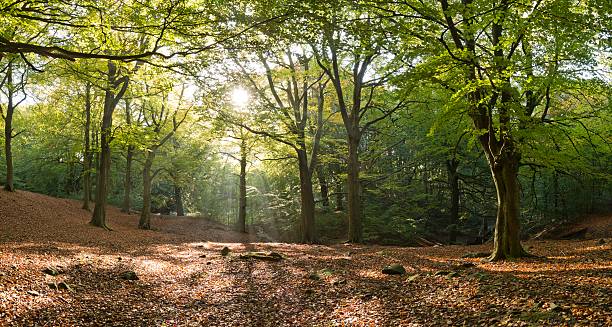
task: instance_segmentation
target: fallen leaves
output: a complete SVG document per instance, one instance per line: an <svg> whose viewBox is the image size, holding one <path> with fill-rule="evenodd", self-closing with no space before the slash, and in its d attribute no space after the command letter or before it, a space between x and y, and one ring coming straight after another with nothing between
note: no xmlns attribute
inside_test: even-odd
<svg viewBox="0 0 612 327"><path fill-rule="evenodd" d="M611 242L607 240L601 245L592 240L580 241L528 242L539 258L496 263L480 262L478 258L461 258L467 252L477 253L487 251L487 246L411 248L353 245L300 245L273 243L249 243L243 234L233 233L211 223L179 218L154 220L161 231L155 232L136 230L136 216L123 215L109 207L109 221L115 232L106 232L87 225L88 213L81 211L77 201L59 200L19 191L15 196L48 208L39 212L34 209L7 212L0 202L0 226L16 226L0 231L0 325L15 326L43 324L67 326L131 325L142 326L463 326L612 326L609 308L612 298ZM399 277L384 275L380 267L399 265L405 268L406 275ZM283 258L278 260L260 260L253 254ZM132 271L137 279L125 280L121 275ZM229 249L226 256L219 255L224 248ZM58 213L50 218L48 212Z"/></svg>

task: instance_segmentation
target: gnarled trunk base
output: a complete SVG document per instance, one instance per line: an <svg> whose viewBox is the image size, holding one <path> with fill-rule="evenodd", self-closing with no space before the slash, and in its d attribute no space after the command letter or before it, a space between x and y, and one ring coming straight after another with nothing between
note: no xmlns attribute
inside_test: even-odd
<svg viewBox="0 0 612 327"><path fill-rule="evenodd" d="M493 261L530 256L523 248L520 241L520 225L519 221L520 211L520 192L518 182L518 166L520 157L507 155L505 158L499 158L491 170L496 188L498 201L497 218L494 239L494 248L489 260Z"/></svg>

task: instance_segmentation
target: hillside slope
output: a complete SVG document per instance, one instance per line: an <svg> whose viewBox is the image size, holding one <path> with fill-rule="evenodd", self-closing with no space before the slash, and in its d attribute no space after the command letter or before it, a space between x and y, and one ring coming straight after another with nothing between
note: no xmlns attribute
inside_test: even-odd
<svg viewBox="0 0 612 327"><path fill-rule="evenodd" d="M171 243L203 240L207 241L232 242L254 241L246 235L226 230L223 226L202 218L157 216L153 214L151 223L154 231L137 230L138 215L121 213L116 207L107 206L107 220L109 227L114 230L110 232L88 225L92 213L82 209L80 201L68 199L61 199L25 191L0 192L0 242L60 242L106 246L122 249L137 245L160 243Z"/></svg>

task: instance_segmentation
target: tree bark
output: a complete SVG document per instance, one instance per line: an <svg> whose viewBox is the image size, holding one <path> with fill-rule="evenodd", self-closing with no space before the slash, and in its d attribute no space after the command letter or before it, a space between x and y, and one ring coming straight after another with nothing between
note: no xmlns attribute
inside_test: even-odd
<svg viewBox="0 0 612 327"><path fill-rule="evenodd" d="M339 178L335 175L332 175L332 182L334 183L335 195L335 211L343 211L344 209L344 205L343 200L344 202L343 184L344 182Z"/></svg>
<svg viewBox="0 0 612 327"><path fill-rule="evenodd" d="M175 199L177 216L185 216L184 206L182 196L182 188L176 183L175 182L174 189L174 197Z"/></svg>
<svg viewBox="0 0 612 327"><path fill-rule="evenodd" d="M348 190L348 197L347 201L349 226L348 231L348 241L352 243L362 243L361 203L360 194L359 165L358 154L359 138L353 136L349 136L348 178L347 182Z"/></svg>
<svg viewBox="0 0 612 327"><path fill-rule="evenodd" d="M126 156L126 169L124 179L124 195L121 208L121 212L130 214L131 210L131 200L132 178L132 167L134 152L134 146L128 145Z"/></svg>
<svg viewBox="0 0 612 327"><path fill-rule="evenodd" d="M143 168L143 205L139 221L138 228L148 230L150 229L151 205L151 189L152 179L151 170L153 162L155 155L155 149L151 149L147 154Z"/></svg>
<svg viewBox="0 0 612 327"><path fill-rule="evenodd" d="M319 183L322 201L322 206L326 209L328 209L330 205L329 194L329 188L323 168L321 165L317 165L316 170Z"/></svg>
<svg viewBox="0 0 612 327"><path fill-rule="evenodd" d="M519 216L520 202L520 193L518 181L518 171L520 155L507 153L507 157L499 158L498 162L491 167L493 178L497 193L498 203L496 226L494 237L494 249L490 259L494 261L509 258L523 257L529 254L522 248L520 241Z"/></svg>
<svg viewBox="0 0 612 327"><path fill-rule="evenodd" d="M311 244L316 242L315 223L315 205L312 178L309 168L308 160L306 152L305 145L301 143L301 147L297 150L299 170L300 182L301 217L301 222L300 226L301 232L301 242Z"/></svg>
<svg viewBox="0 0 612 327"><path fill-rule="evenodd" d="M107 186L110 172L111 158L110 142L112 123L112 109L110 104L112 96L109 91L107 91L101 128L100 133L100 151L97 172L97 176L95 199L95 204L92 218L90 224L108 229L105 218L105 208L107 200Z"/></svg>
<svg viewBox="0 0 612 327"><path fill-rule="evenodd" d="M6 80L8 92L7 93L8 101L6 114L4 118L5 124L4 130L5 138L5 142L4 146L5 150L6 174L6 182L3 189L10 192L14 192L14 173L12 153L12 144L13 134L12 121L15 108L13 100L14 93L13 86L13 77L12 63L9 63L7 69L6 76Z"/></svg>
<svg viewBox="0 0 612 327"><path fill-rule="evenodd" d="M121 212L129 214L131 210L131 200L132 178L132 174L131 176L133 158L135 147L131 144L127 146L126 159L126 164L124 180L124 191L122 204L121 208ZM132 113L130 109L130 102L126 98L125 103L126 125L130 126L132 122Z"/></svg>
<svg viewBox="0 0 612 327"><path fill-rule="evenodd" d="M457 171L459 163L457 159L454 158L447 161L448 181L451 195L450 200L449 230L449 243L456 243L457 227L459 219L459 201L460 197L459 182L459 176Z"/></svg>
<svg viewBox="0 0 612 327"><path fill-rule="evenodd" d="M247 156L246 141L243 136L241 140L240 153L240 165L239 188L239 209L238 214L237 229L239 232L246 233L246 208L247 204L246 191L246 174Z"/></svg>
<svg viewBox="0 0 612 327"><path fill-rule="evenodd" d="M110 230L106 224L105 208L107 201L107 191L110 174L111 158L111 152L110 145L112 129L112 116L117 103L126 91L129 79L126 77L122 78L123 81L117 80L117 66L109 60L108 65L108 74L109 84L105 93L105 97L103 115L100 133L100 153L99 164L97 168L97 178L95 204L92 217L90 224ZM114 90L121 85L121 88L116 95Z"/></svg>
<svg viewBox="0 0 612 327"><path fill-rule="evenodd" d="M82 208L89 211L90 210L91 178L91 174L92 158L90 140L91 118L91 83L87 82L85 89L85 115L84 138L84 147L83 190L83 203Z"/></svg>

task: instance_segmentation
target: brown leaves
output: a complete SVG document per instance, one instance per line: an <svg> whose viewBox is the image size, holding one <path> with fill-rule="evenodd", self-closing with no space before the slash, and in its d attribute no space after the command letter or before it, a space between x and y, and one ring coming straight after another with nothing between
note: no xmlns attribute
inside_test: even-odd
<svg viewBox="0 0 612 327"><path fill-rule="evenodd" d="M243 234L236 234L210 222L184 218L153 221L162 230L158 232L142 231L135 229L137 217L124 215L109 207L109 221L116 231L107 232L87 226L88 214L79 209L78 202L59 200L24 192L0 197L0 224L11 228L0 231L0 325L16 326L42 324L69 326L127 325L230 326L450 326L601 326L612 325L609 313L612 290L611 260L612 242L578 241L528 242L532 252L542 258L482 264L478 258L461 258L464 253L488 252L487 246L411 248L351 245L303 245L248 243ZM405 266L406 276L386 276L380 268L395 264ZM282 260L241 260L240 255L250 254L270 255L282 253ZM120 274L132 271L140 280L124 281ZM51 268L64 272L53 276L42 271ZM227 257L219 255L224 246L231 250ZM20 208L9 212L7 203ZM73 290L59 289L62 282Z"/></svg>

